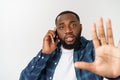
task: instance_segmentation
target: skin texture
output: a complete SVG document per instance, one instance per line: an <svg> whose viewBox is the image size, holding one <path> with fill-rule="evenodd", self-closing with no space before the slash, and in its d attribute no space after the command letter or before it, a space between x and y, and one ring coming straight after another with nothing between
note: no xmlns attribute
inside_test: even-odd
<svg viewBox="0 0 120 80"><path fill-rule="evenodd" d="M116 45L115 47L113 37L111 25L111 22L109 18L106 22L106 28L107 36L105 36L104 28L103 23L103 22L102 18L99 18L98 21L98 34L97 36L96 25L94 22L91 29L92 29L91 34L92 34L92 38L95 49L95 61L91 63L83 62L76 62L75 65L76 68L84 69L95 73L102 76L110 78L115 78L119 76L120 76L120 41L117 47Z"/></svg>
<svg viewBox="0 0 120 80"><path fill-rule="evenodd" d="M49 30L45 36L43 40L43 45L42 52L46 54L50 54L53 50L54 51L57 45L59 40L60 40L64 48L69 49L73 49L76 45L78 41L78 37L79 37L81 33L82 27L80 23L77 19L75 15L70 13L66 13L68 14L63 14L59 16L58 15L56 26L56 30L58 35L54 42L53 43L52 39L55 38L56 34L55 35L55 30ZM72 47L69 47L70 46Z"/></svg>
<svg viewBox="0 0 120 80"><path fill-rule="evenodd" d="M58 17L57 22L57 26L56 24L57 28L57 32L60 40L61 40L63 47L67 49L71 49L75 48L75 47L77 44L79 38L81 34L82 27L80 23L75 16L76 15L74 15L70 13L66 13L68 14L64 14Z"/></svg>
<svg viewBox="0 0 120 80"><path fill-rule="evenodd" d="M112 78L116 78L114 77L120 76L120 41L117 47L115 46L114 45L113 35L112 33L111 22L109 18L106 23L107 32L107 36L105 36L104 28L103 23L103 22L102 18L99 18L98 21L98 36L97 34L96 25L95 23L93 24L91 30L92 28L91 35L92 33L92 38L95 49L95 58L94 62L90 63L82 62L76 62L75 65L76 68L84 69L95 73L102 76ZM76 16L70 13L66 13L68 14L63 14L59 16L58 16L56 24L56 30L50 30L47 32L43 40L43 44L42 51L44 54L51 54L55 49L59 41L60 40L64 48L69 49L74 49L78 41L78 38L81 34L82 29L82 25L80 24L79 20L77 20ZM57 36L55 40L54 41L52 40ZM56 31L57 31L57 34L59 35L56 35Z"/></svg>

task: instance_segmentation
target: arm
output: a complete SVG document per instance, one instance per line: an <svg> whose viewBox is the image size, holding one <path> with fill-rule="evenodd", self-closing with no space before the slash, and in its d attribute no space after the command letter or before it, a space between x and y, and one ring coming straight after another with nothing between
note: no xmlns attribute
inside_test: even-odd
<svg viewBox="0 0 120 80"><path fill-rule="evenodd" d="M39 74L40 76L42 71L45 67L46 65L46 63L48 60L50 56L49 54L45 54L40 51L37 56L32 59L28 65L22 72L20 76L20 79L18 80L37 80L39 78Z"/></svg>
<svg viewBox="0 0 120 80"><path fill-rule="evenodd" d="M99 36L97 35L96 26L97 25L93 24L92 29L92 38L95 49L95 61L91 63L82 62L78 62L74 65L78 68L88 70L104 77L112 78L116 78L116 77L120 76L120 41L117 47L115 45L114 47L114 42L112 32L111 23L109 19L106 23L107 36L106 38L105 33L104 31L102 18L101 17L98 21L98 30Z"/></svg>
<svg viewBox="0 0 120 80"><path fill-rule="evenodd" d="M55 49L58 43L58 39L55 39L57 40L53 42L52 40L55 36L55 31L51 30L50 29L44 38L43 41L43 45L42 49L35 58L33 58L26 68L22 71L20 78L20 80L36 80L43 75L45 74L42 74L42 71L45 69L47 61L48 61L50 56L51 56L51 54Z"/></svg>

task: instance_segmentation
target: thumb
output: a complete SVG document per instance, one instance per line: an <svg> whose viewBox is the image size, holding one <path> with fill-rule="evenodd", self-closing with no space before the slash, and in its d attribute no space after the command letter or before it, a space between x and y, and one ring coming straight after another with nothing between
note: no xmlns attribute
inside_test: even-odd
<svg viewBox="0 0 120 80"><path fill-rule="evenodd" d="M118 47L120 50L120 41L119 39Z"/></svg>
<svg viewBox="0 0 120 80"><path fill-rule="evenodd" d="M92 67L94 67L93 63L81 62L75 62L75 67L81 69L87 70L93 72L94 68Z"/></svg>

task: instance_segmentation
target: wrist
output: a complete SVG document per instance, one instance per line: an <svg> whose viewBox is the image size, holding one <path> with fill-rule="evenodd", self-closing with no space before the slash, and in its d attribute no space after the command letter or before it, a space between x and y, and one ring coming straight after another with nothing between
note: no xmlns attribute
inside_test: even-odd
<svg viewBox="0 0 120 80"><path fill-rule="evenodd" d="M50 54L50 52L43 49L40 51L44 54Z"/></svg>

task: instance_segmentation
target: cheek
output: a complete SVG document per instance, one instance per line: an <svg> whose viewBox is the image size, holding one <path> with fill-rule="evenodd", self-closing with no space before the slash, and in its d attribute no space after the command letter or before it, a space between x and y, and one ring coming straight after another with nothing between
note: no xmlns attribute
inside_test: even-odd
<svg viewBox="0 0 120 80"><path fill-rule="evenodd" d="M65 35L63 33L59 32L58 33L58 37L63 40Z"/></svg>
<svg viewBox="0 0 120 80"><path fill-rule="evenodd" d="M77 30L73 30L75 31L73 32L75 36L77 36L81 34L81 30L79 29L75 29Z"/></svg>

